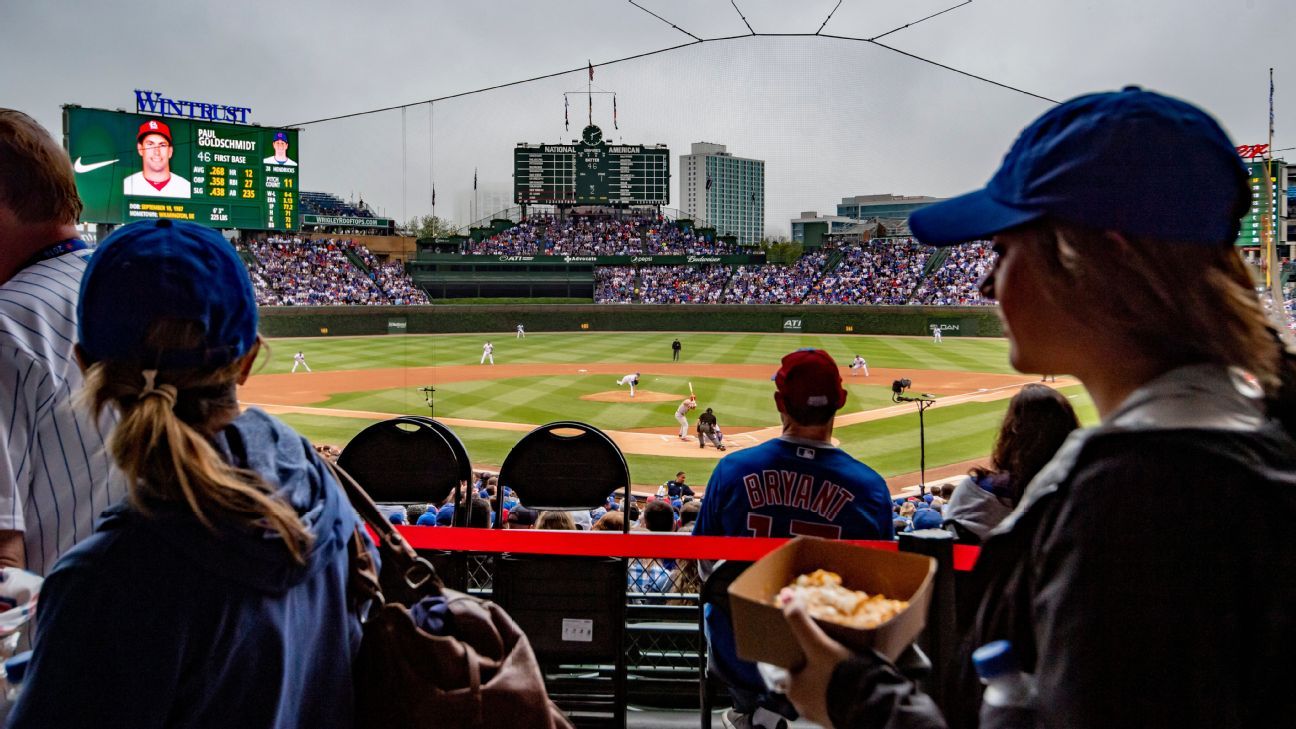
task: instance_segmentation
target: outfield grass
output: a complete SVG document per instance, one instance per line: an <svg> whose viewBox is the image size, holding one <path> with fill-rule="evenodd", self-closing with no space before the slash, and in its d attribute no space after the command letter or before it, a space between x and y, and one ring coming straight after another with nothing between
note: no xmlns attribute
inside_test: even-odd
<svg viewBox="0 0 1296 729"><path fill-rule="evenodd" d="M804 345L827 349L844 365L858 352L873 366L1008 373L1005 340L948 338L938 346L928 339L836 335L714 334L679 334L685 350L680 376L645 375L640 389L683 394L690 380L707 406L715 407L722 425L768 427L779 422L772 400L773 384L763 380L731 380L705 376L710 364L768 364L772 373L782 355ZM612 375L527 377L437 385L437 416L539 424L560 419L578 419L610 430L673 426L675 402L608 403L579 399L583 395L617 389ZM476 364L488 335L391 336L387 337L272 339L273 355L262 372L285 372L291 368L292 353L301 348L315 370L342 370L406 366ZM495 339L497 363L670 362L672 333L534 333L520 341L507 334ZM983 402L932 409L925 414L927 468L987 456L1008 401ZM918 416L914 413L843 427L834 432L843 448L887 476L919 470ZM411 388L336 394L320 406L400 414L428 414L420 394ZM644 485L662 483L684 468L691 483L705 483L717 460L627 455L633 482ZM372 422L364 419L288 414L282 418L313 441L342 445ZM476 464L498 466L522 434L516 431L455 427ZM859 384L846 379L850 397L845 413L889 405L889 383ZM1097 423L1097 415L1081 387L1065 388L1085 424Z"/></svg>
<svg viewBox="0 0 1296 729"><path fill-rule="evenodd" d="M435 404L438 413L457 418L539 424L557 419L572 419L620 430L656 427L677 427L673 416L680 400L649 402L641 398L625 402L602 402L580 398L612 390L629 391L615 384L616 376L607 375L543 376L445 383L437 386ZM697 377L643 375L638 389L687 396L690 381L704 407L715 407L722 426L769 427L780 423L773 401L774 384L767 380L740 380ZM323 403L321 407L403 414L427 414L427 407L417 391L407 388L336 394ZM876 385L846 384L850 397L844 413L878 408L890 404L890 388L879 381Z"/></svg>
<svg viewBox="0 0 1296 729"><path fill-rule="evenodd" d="M768 364L773 372L782 356L802 346L827 350L844 366L857 354L864 356L871 367L884 367L1008 373L1006 340L947 337L939 346L926 337L885 337L854 335L799 335L763 334L588 332L574 333L529 333L526 339L517 339L511 331L498 334L446 335L408 335L338 338L291 338L271 340L272 353L262 372L271 373L291 371L293 353L302 350L313 370L396 368L414 366L479 364L485 340L494 342L496 363L663 363L671 361L670 343L678 335L683 345L681 365L690 376L705 376L707 364Z"/></svg>

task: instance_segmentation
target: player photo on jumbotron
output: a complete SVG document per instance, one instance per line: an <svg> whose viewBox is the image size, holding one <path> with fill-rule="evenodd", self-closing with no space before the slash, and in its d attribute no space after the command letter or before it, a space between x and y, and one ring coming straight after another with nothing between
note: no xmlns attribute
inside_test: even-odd
<svg viewBox="0 0 1296 729"><path fill-rule="evenodd" d="M124 178L123 193L129 196L180 198L188 199L191 195L191 186L188 180L171 172L171 161L175 151L171 130L165 122L158 120L149 120L140 125L136 137L136 149L141 159L142 170Z"/></svg>

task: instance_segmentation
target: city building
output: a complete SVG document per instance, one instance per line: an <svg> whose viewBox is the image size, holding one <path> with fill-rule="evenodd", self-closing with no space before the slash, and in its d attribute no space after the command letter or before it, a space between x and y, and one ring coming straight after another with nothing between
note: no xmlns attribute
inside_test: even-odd
<svg viewBox="0 0 1296 729"><path fill-rule="evenodd" d="M480 223L489 223L490 217L506 213L514 206L512 189L508 186L483 182L475 192L471 187L457 192L454 207L454 221L461 226Z"/></svg>
<svg viewBox="0 0 1296 729"><path fill-rule="evenodd" d="M844 233L857 225L860 221L848 217L821 215L815 211L800 212L800 217L791 220L791 240L810 247L820 247L827 235Z"/></svg>
<svg viewBox="0 0 1296 729"><path fill-rule="evenodd" d="M680 157L680 210L686 215L705 222L723 235L734 235L740 244L755 244L764 237L765 188L764 183L764 161L734 156L726 151L726 145L701 142L691 144L691 153Z"/></svg>
<svg viewBox="0 0 1296 729"><path fill-rule="evenodd" d="M903 196L887 194L876 194L843 198L836 211L837 216L859 220L878 219L906 219L913 211L940 201L944 199L927 196Z"/></svg>

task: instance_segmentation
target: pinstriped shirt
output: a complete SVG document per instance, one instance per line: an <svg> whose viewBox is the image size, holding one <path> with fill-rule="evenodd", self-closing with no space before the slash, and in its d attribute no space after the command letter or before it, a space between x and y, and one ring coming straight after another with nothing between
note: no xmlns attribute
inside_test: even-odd
<svg viewBox="0 0 1296 729"><path fill-rule="evenodd" d="M110 461L103 445L108 428L97 425L85 409L74 407L72 401L83 383L73 350L76 331L76 308L80 281L91 251L81 250L29 265L0 287L0 445L0 529L24 531L26 569L45 575L60 555L92 533L94 521L103 510L124 495L124 481L119 477L110 477Z"/></svg>

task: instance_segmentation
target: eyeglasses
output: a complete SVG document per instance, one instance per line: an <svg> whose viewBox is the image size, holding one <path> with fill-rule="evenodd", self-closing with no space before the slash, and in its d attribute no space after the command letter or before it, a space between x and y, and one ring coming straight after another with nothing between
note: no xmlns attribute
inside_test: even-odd
<svg viewBox="0 0 1296 729"><path fill-rule="evenodd" d="M165 149L171 147L170 143L164 141L159 142L146 142L142 145L144 149L148 150L159 149Z"/></svg>

